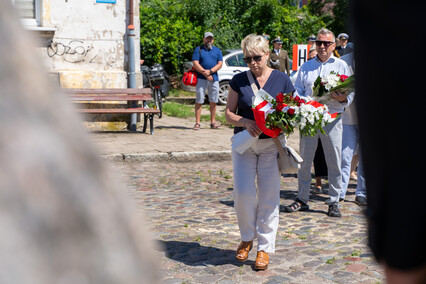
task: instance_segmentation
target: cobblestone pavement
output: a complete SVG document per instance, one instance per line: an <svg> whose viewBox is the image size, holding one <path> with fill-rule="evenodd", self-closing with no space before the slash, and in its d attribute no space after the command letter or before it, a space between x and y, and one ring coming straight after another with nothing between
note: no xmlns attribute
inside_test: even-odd
<svg viewBox="0 0 426 284"><path fill-rule="evenodd" d="M311 194L310 211L306 212L287 213L281 210L276 253L270 255L270 263L268 271L254 271L255 249L251 252L247 262L241 263L235 260L235 250L239 243L240 237L232 197L232 166L230 161L224 162L168 163L114 162L113 167L120 172L131 195L143 209L143 214L148 223L158 246L159 266L162 270L164 283L342 283L384 283L383 270L375 261L367 246L366 223L362 209L354 203L355 184L351 182L346 203L342 203L342 218L331 218L326 215L328 207L324 202L328 196L324 194ZM297 192L297 179L293 177L282 177L281 192L281 206L290 204Z"/></svg>

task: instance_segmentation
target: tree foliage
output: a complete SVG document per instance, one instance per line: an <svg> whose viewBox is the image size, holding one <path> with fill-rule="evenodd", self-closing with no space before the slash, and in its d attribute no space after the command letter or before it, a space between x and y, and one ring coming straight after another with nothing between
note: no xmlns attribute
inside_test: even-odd
<svg viewBox="0 0 426 284"><path fill-rule="evenodd" d="M187 58L188 54L192 52L195 43L197 43L203 28L190 20L187 14L187 8L184 3L180 3L172 1L151 0L149 1L143 1L140 8L141 28L141 55L149 66L155 63L164 63L169 72L176 73L180 64Z"/></svg>
<svg viewBox="0 0 426 284"><path fill-rule="evenodd" d="M215 45L222 49L239 48L242 38L251 33L271 35L271 39L280 36L284 43L282 47L291 52L292 44L299 44L305 42L307 36L326 26L326 23L321 16L315 15L309 7L297 8L292 0L148 0L144 0L140 5L141 33L141 55L148 65L156 63L163 63L170 74L182 73L182 62L191 60L193 51L196 46L201 44L204 31L212 31L215 35Z"/></svg>
<svg viewBox="0 0 426 284"><path fill-rule="evenodd" d="M320 18L326 25L330 30L334 32L336 36L340 33L345 32L349 32L350 27L346 21L350 18L349 14L350 10L349 6L350 4L350 0L310 0L307 7L310 13Z"/></svg>
<svg viewBox="0 0 426 284"><path fill-rule="evenodd" d="M350 17L348 16L349 14L350 9L349 8L350 0L334 0L335 5L334 5L332 10L333 14L333 20L331 24L330 25L330 29L336 33L336 37L340 32L345 32L349 33L349 29L347 21Z"/></svg>

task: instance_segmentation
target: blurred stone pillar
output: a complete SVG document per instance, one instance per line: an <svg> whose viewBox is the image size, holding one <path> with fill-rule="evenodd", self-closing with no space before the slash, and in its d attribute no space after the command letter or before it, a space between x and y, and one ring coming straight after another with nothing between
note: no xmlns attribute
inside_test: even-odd
<svg viewBox="0 0 426 284"><path fill-rule="evenodd" d="M45 70L33 47L34 42L21 27L10 1L0 1L0 229L0 283L82 283L158 283L158 277L150 237L146 234L140 213L130 200L124 187L119 185L93 149L74 109L51 79Z"/></svg>

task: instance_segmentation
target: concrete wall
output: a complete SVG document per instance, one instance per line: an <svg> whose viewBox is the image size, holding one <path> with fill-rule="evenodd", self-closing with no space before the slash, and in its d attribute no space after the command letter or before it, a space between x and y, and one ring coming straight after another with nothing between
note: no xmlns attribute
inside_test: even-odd
<svg viewBox="0 0 426 284"><path fill-rule="evenodd" d="M41 27L32 30L41 39L39 49L48 70L60 81L60 85L65 88L114 88L127 87L127 29L129 16L128 11L128 0L116 0L116 4L96 3L96 0L41 0ZM134 25L136 29L134 38L137 87L142 86L139 61L140 56L139 7L139 0L134 0Z"/></svg>

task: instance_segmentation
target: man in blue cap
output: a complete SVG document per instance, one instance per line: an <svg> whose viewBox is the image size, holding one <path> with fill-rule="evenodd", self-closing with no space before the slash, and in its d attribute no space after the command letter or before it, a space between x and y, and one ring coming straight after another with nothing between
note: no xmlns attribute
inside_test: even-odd
<svg viewBox="0 0 426 284"><path fill-rule="evenodd" d="M213 32L205 32L202 45L195 48L192 59L194 68L198 73L198 78L196 88L196 96L195 111L196 123L192 129L196 130L200 129L201 109L204 100L206 89L208 92L210 107L211 121L210 126L213 130L221 127L215 122L216 106L218 102L219 88L219 81L217 71L222 67L223 59L221 50L217 47L213 46L214 40Z"/></svg>

